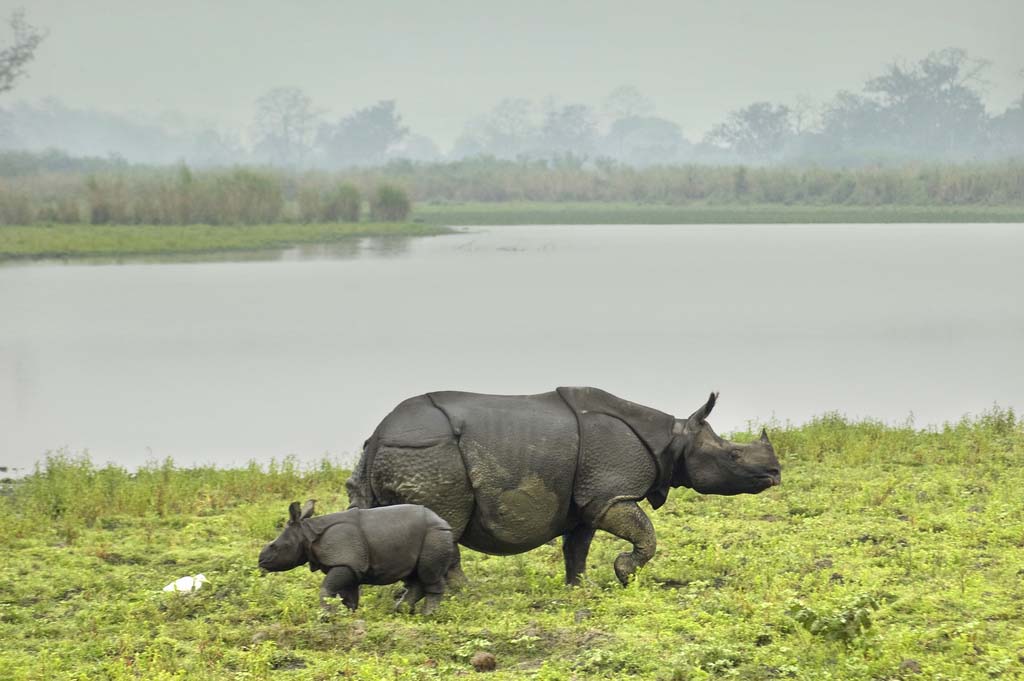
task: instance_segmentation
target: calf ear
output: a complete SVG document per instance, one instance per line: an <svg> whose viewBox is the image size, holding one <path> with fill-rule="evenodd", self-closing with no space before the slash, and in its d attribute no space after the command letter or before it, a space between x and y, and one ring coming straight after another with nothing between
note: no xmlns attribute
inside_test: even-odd
<svg viewBox="0 0 1024 681"><path fill-rule="evenodd" d="M289 522L292 523L298 522L300 519L300 509L299 502L295 501L289 505Z"/></svg>
<svg viewBox="0 0 1024 681"><path fill-rule="evenodd" d="M699 423L703 423L710 414L716 403L718 395L718 392L712 392L709 397L708 401L701 407L692 414L689 418L695 420Z"/></svg>
<svg viewBox="0 0 1024 681"><path fill-rule="evenodd" d="M300 520L308 518L312 516L314 512L314 508L316 500L312 499L306 501L301 510Z"/></svg>
<svg viewBox="0 0 1024 681"><path fill-rule="evenodd" d="M762 432L760 438L760 442L763 444L769 445L770 443L768 436L768 435L765 428L762 428Z"/></svg>

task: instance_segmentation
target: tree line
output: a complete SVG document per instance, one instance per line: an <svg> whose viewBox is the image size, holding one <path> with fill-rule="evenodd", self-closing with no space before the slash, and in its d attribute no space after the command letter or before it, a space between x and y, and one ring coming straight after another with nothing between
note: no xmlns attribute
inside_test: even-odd
<svg viewBox="0 0 1024 681"><path fill-rule="evenodd" d="M381 100L337 116L323 112L308 94L293 86L269 89L255 101L251 123L245 131L195 127L176 115L134 117L68 107L57 100L0 105L0 149L46 150L61 149L76 156L161 164L183 161L195 168L252 164L292 169L377 167L396 160L430 163L478 158L524 161L615 162L640 168L680 164L747 165L794 164L828 166L894 165L917 161L978 162L1024 157L1024 93L1002 112L990 112L983 101L984 77L991 64L957 48L946 48L908 64L894 62L855 91L841 91L819 106L804 98L794 102L755 101L730 113L699 139L685 134L682 125L659 114L654 101L629 84L614 89L599 103L540 101L511 97L500 100L488 112L470 119L447 151L405 123L396 100ZM0 47L0 96L9 91L23 74L47 32L30 25L19 10L8 19L12 41Z"/></svg>

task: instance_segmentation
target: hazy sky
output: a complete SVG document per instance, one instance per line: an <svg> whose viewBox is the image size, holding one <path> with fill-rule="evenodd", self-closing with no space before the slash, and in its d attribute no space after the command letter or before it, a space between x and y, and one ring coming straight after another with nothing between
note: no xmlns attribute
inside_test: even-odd
<svg viewBox="0 0 1024 681"><path fill-rule="evenodd" d="M293 84L305 90L322 110L339 115L382 99L396 99L408 125L448 146L468 119L508 96L598 104L613 87L632 83L655 101L659 114L679 122L688 138L696 138L731 110L764 98L789 104L802 95L820 103L840 89L856 90L892 60L916 61L932 50L955 45L991 62L987 102L998 112L1024 92L1024 0L781 0L687 1L519 0L504 3L459 0L390 2L221 0L158 2L143 0L0 0L0 16L24 5L31 22L51 30L26 78L5 100L57 97L72 106L152 113L175 109L231 129L248 127L255 99L270 87Z"/></svg>

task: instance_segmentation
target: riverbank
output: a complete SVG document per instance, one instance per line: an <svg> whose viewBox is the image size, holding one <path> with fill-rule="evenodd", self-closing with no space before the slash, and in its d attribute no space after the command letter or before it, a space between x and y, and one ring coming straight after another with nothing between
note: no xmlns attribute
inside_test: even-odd
<svg viewBox="0 0 1024 681"><path fill-rule="evenodd" d="M1015 678L1024 675L1021 547L1024 427L1011 411L997 410L931 431L826 416L799 427L768 426L783 466L783 485L757 496L713 497L678 489L651 517L658 532L658 554L628 589L618 587L611 567L624 542L598 532L582 587L568 590L562 583L561 549L548 544L521 556L492 557L465 550L464 567L472 583L446 599L433 619L391 613L393 587L366 587L358 612L322 616L316 599L320 576L303 569L261 577L255 555L284 523L288 501L316 498L322 512L345 508L345 469L329 461L305 469L291 462L229 470L176 468L170 461L131 472L59 456L0 496L0 551L0 658L11 679L68 678L441 679L474 672L469 659L480 650L497 656L495 679L641 678L648 679L867 679L909 677L959 679ZM210 581L194 595L161 592L172 579L199 572ZM754 438L757 427L735 439Z"/></svg>
<svg viewBox="0 0 1024 681"><path fill-rule="evenodd" d="M404 223L330 223L221 226L197 225L80 225L0 226L0 260L122 256L169 255L194 255L225 252L271 250L307 244L328 244L358 237L406 237L444 234L450 231L445 226L408 222Z"/></svg>
<svg viewBox="0 0 1024 681"><path fill-rule="evenodd" d="M696 203L679 205L634 203L552 202L468 202L464 203L425 203L416 205L413 218L426 224L451 226L472 225L587 224L745 224L928 223L1024 223L1024 205L916 206L895 205L873 206L833 205L733 204Z"/></svg>
<svg viewBox="0 0 1024 681"><path fill-rule="evenodd" d="M416 205L409 223L291 223L227 226L191 225L96 225L64 224L0 227L0 260L180 255L185 256L237 252L256 252L306 245L330 244L358 237L409 237L448 234L452 227L482 225L673 224L853 224L920 223L1024 223L1024 206L884 206L874 207L852 206L694 204L684 205L610 203L503 202L492 203L473 202L467 203L429 203Z"/></svg>

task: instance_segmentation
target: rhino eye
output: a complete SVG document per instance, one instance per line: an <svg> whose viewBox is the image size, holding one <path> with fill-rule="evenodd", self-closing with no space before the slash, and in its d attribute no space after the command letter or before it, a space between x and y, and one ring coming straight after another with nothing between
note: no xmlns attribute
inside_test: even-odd
<svg viewBox="0 0 1024 681"><path fill-rule="evenodd" d="M741 457L741 452L737 450L730 450L729 454L730 458L734 461L738 461Z"/></svg>

